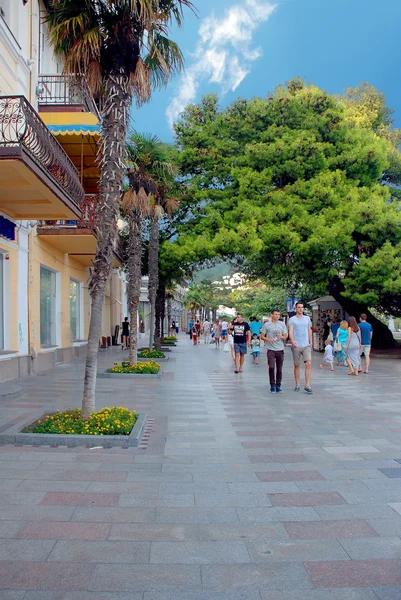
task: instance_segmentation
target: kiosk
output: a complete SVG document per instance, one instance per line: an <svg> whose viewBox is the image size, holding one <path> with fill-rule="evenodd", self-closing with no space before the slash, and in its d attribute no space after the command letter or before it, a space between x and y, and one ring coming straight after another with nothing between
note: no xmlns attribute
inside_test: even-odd
<svg viewBox="0 0 401 600"><path fill-rule="evenodd" d="M324 351L325 344L324 343L323 334L325 322L329 317L333 323L339 318L341 319L345 318L345 312L337 301L332 296L329 295L323 296L312 301L309 304L312 310L312 324L313 332L312 349L319 352Z"/></svg>

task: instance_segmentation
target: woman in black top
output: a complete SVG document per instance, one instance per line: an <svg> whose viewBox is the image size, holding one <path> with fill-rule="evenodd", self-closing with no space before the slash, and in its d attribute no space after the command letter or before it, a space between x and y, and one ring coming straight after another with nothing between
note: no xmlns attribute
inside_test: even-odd
<svg viewBox="0 0 401 600"><path fill-rule="evenodd" d="M129 328L130 330L130 325L128 319L128 317L124 317L126 318L122 324L122 336L121 334L122 342L122 349L127 348L128 346L129 337L130 333Z"/></svg>

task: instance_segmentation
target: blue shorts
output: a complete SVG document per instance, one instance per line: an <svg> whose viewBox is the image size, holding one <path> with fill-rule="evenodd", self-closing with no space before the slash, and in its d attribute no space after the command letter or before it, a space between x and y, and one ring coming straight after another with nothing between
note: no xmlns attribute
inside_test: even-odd
<svg viewBox="0 0 401 600"><path fill-rule="evenodd" d="M227 334L227 330L225 329L223 329L221 333L222 336L226 336Z"/></svg>
<svg viewBox="0 0 401 600"><path fill-rule="evenodd" d="M255 351L257 352L253 352L253 357L256 358L260 356L260 351Z"/></svg>
<svg viewBox="0 0 401 600"><path fill-rule="evenodd" d="M247 343L234 343L234 350L236 354L239 353L243 355L246 355L247 353Z"/></svg>

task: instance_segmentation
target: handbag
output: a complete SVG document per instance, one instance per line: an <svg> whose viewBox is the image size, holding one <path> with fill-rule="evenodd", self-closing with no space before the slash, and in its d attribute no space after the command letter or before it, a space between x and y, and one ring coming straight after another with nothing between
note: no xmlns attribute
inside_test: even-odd
<svg viewBox="0 0 401 600"><path fill-rule="evenodd" d="M337 339L334 344L334 350L337 352L342 350L342 345Z"/></svg>
<svg viewBox="0 0 401 600"><path fill-rule="evenodd" d="M224 345L223 351L225 352L229 352L230 351L230 347L228 343L226 342Z"/></svg>

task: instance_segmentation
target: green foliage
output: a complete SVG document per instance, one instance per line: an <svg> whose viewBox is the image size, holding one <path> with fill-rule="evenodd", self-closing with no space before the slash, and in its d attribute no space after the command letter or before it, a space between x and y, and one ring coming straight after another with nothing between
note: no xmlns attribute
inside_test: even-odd
<svg viewBox="0 0 401 600"><path fill-rule="evenodd" d="M162 338L162 342L165 343L176 343L177 341L177 337L175 336L166 336Z"/></svg>
<svg viewBox="0 0 401 600"><path fill-rule="evenodd" d="M160 369L160 365L153 360L146 362L140 362L130 366L130 361L123 361L120 363L115 362L113 367L107 371L113 373L117 373L121 374L125 373L130 374L157 374Z"/></svg>
<svg viewBox="0 0 401 600"><path fill-rule="evenodd" d="M401 160L394 143L390 114L381 95L364 88L339 100L314 86L307 86L300 80L294 80L265 99L237 100L224 110L220 110L216 96L206 96L199 105L189 105L175 128L177 157L186 188L185 195L192 200L193 209L179 230L180 235L169 248L169 253L179 260L202 260L224 256L234 260L244 256L251 274L289 289L294 286L326 292L334 278L340 276L346 288L344 294L353 299L373 302L380 311L401 314L401 290L397 274L400 270L401 218L397 193L382 183L396 178ZM391 268L381 268L388 257Z"/></svg>
<svg viewBox="0 0 401 600"><path fill-rule="evenodd" d="M39 420L31 426L23 430L26 432L56 434L104 435L129 435L138 417L135 411L129 411L126 407L119 407L105 408L97 412L91 414L88 420L81 419L81 410L77 409L71 409L46 415L43 421Z"/></svg>
<svg viewBox="0 0 401 600"><path fill-rule="evenodd" d="M229 306L233 306L237 311L242 312L247 319L253 316L260 318L264 316L269 315L274 308L278 308L283 313L285 313L286 307L286 299L288 296L286 290L281 287L273 288L260 282L253 282L245 287L234 291L229 295L228 302Z"/></svg>
<svg viewBox="0 0 401 600"><path fill-rule="evenodd" d="M143 349L138 355L138 358L145 358L150 359L165 358L166 355L163 352L156 350Z"/></svg>

